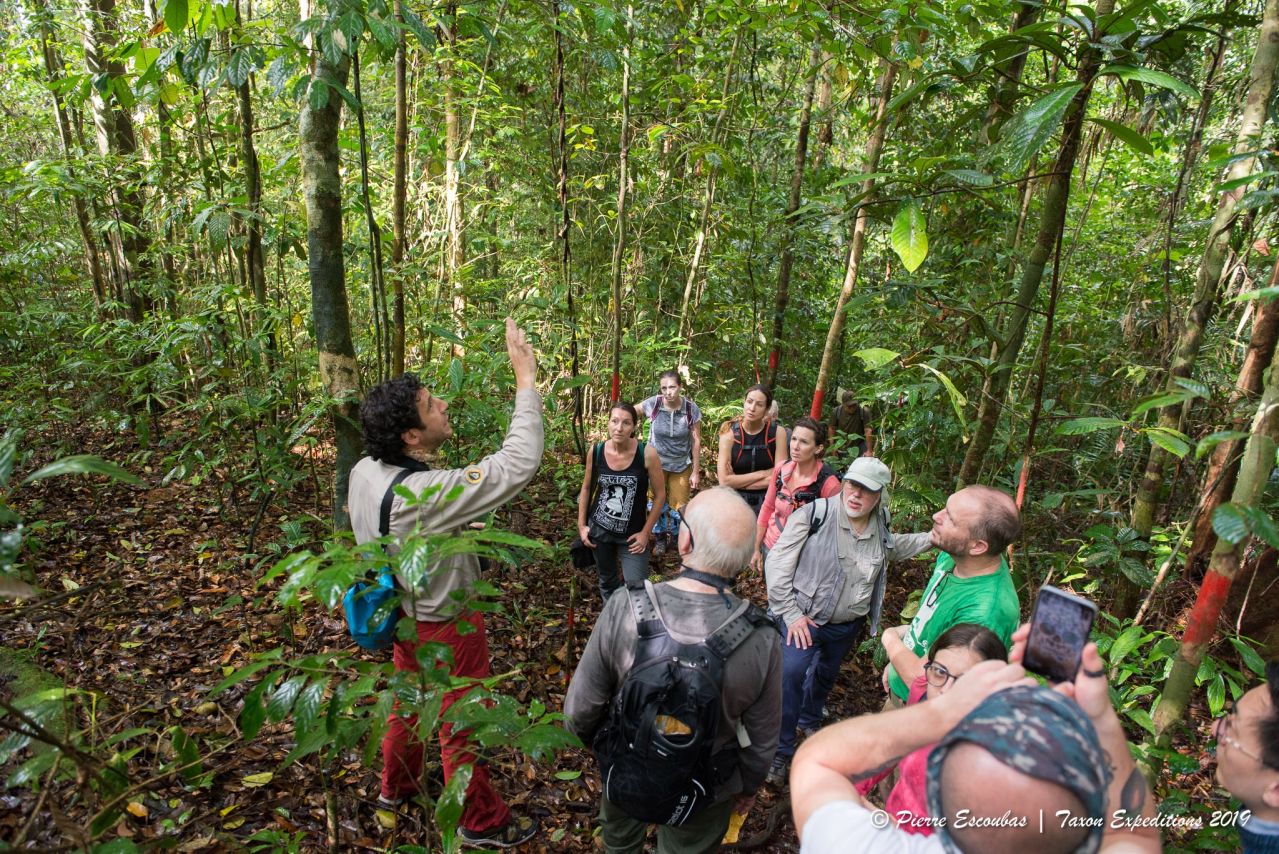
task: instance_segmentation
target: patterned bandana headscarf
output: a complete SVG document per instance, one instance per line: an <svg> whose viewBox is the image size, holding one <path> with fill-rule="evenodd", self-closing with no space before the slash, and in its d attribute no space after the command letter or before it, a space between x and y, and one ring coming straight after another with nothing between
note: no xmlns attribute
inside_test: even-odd
<svg viewBox="0 0 1279 854"><path fill-rule="evenodd" d="M1091 721L1073 701L1046 687L1014 686L991 695L940 740L929 756L927 776L927 798L930 815L943 816L941 800L941 768L950 748L961 742L973 743L987 750L1002 763L1029 776L1060 785L1075 794L1084 805L1088 817L1105 819L1106 793L1113 776ZM1099 847L1105 827L1091 827L1087 840L1075 850L1080 854L1093 854ZM938 827L938 834L946 850L953 853L959 850L951 838L947 826Z"/></svg>

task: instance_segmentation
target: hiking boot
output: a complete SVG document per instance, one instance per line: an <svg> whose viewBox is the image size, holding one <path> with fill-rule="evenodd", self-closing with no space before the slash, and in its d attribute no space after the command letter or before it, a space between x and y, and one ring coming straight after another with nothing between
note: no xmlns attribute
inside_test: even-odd
<svg viewBox="0 0 1279 854"><path fill-rule="evenodd" d="M513 815L506 825L484 831L475 831L464 828L458 828L458 834L462 847L475 848L510 848L526 842L534 836L539 828L537 820L531 817Z"/></svg>
<svg viewBox="0 0 1279 854"><path fill-rule="evenodd" d="M665 555L667 551L667 538L664 533L655 535L655 543L653 551L653 555L660 557Z"/></svg>
<svg viewBox="0 0 1279 854"><path fill-rule="evenodd" d="M785 786L788 781L788 775L791 758L780 754L775 756L770 767L765 780L766 784L779 788Z"/></svg>

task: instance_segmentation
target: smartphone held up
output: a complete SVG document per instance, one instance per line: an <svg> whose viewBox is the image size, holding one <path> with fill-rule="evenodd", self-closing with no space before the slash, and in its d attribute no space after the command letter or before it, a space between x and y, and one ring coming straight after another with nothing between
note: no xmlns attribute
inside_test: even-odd
<svg viewBox="0 0 1279 854"><path fill-rule="evenodd" d="M1027 670L1043 676L1053 683L1070 682L1074 680L1080 665L1083 647L1088 643L1091 630L1098 611L1097 606L1089 600L1049 585L1043 585L1037 596L1031 620L1023 664Z"/></svg>

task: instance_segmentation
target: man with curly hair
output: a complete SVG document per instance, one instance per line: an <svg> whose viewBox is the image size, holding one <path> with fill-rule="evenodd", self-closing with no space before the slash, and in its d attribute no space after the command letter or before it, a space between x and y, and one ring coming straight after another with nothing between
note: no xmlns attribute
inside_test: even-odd
<svg viewBox="0 0 1279 854"><path fill-rule="evenodd" d="M502 448L475 464L457 469L433 469L427 462L452 434L447 403L420 385L417 377L409 373L369 390L360 410L367 455L351 470L349 506L357 543L378 539L383 501L390 502L389 533L402 541L407 535L454 532L515 497L530 482L540 463L544 440L541 397L535 389L536 357L523 332L509 317L506 321L506 345L516 384L515 408ZM416 641L395 641L393 655L396 671L418 671L417 648L427 643L447 644L453 655L452 675L483 679L491 674L484 619L478 611L464 610L460 604L479 577L480 563L474 554L456 554L441 560L416 586L402 574L397 577L403 612L416 620ZM514 815L492 786L487 769L470 748L465 733L454 732L452 723L441 723L439 733L442 761L446 782L462 764L473 766L458 831L464 845L480 847L511 847L529 840L538 828L534 818ZM392 713L382 747L384 761L380 802L386 806L398 806L420 791L424 747L415 734L417 719ZM397 481L426 500L409 502L391 490ZM440 716L467 692L465 688L444 694Z"/></svg>

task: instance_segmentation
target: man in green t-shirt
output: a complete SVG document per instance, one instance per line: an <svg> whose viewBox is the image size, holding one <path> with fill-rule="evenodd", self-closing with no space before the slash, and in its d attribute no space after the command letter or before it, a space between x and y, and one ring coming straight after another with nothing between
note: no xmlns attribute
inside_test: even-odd
<svg viewBox="0 0 1279 854"><path fill-rule="evenodd" d="M897 706L905 703L912 682L922 674L925 657L933 642L947 629L961 623L974 623L992 630L1008 647L1020 618L1019 602L1003 553L1020 532L1020 516L1014 501L1004 493L986 486L969 486L951 495L942 510L935 514L930 543L941 551L915 616L909 625L886 629L882 639L890 661L883 673L884 689L890 695L887 705Z"/></svg>

